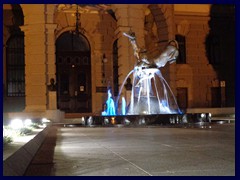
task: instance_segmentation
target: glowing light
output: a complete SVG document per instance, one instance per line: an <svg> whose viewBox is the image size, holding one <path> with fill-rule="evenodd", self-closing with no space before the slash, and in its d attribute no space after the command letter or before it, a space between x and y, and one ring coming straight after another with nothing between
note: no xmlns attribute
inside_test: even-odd
<svg viewBox="0 0 240 180"><path fill-rule="evenodd" d="M143 117L141 120L140 118L139 124L145 124L145 119Z"/></svg>
<svg viewBox="0 0 240 180"><path fill-rule="evenodd" d="M115 124L115 117L112 117L111 119L111 123L114 124Z"/></svg>
<svg viewBox="0 0 240 180"><path fill-rule="evenodd" d="M109 119L108 118L104 118L104 122L105 124L109 124Z"/></svg>
<svg viewBox="0 0 240 180"><path fill-rule="evenodd" d="M82 124L85 124L85 118L83 117L81 118Z"/></svg>
<svg viewBox="0 0 240 180"><path fill-rule="evenodd" d="M24 122L24 126L28 127L32 125L32 120L30 119L26 119Z"/></svg>
<svg viewBox="0 0 240 180"><path fill-rule="evenodd" d="M143 114L148 114L148 112L146 111L142 111Z"/></svg>
<svg viewBox="0 0 240 180"><path fill-rule="evenodd" d="M51 121L46 118L42 118L42 123L47 123Z"/></svg>
<svg viewBox="0 0 240 180"><path fill-rule="evenodd" d="M126 102L124 97L122 97L122 115L126 115Z"/></svg>
<svg viewBox="0 0 240 180"><path fill-rule="evenodd" d="M108 97L106 103L106 104L107 109L101 113L103 114L101 115L108 115L106 116L112 115L116 115L115 108L115 103L114 103L110 89L108 91Z"/></svg>
<svg viewBox="0 0 240 180"><path fill-rule="evenodd" d="M17 118L18 119L13 119L10 124L9 126L13 129L20 129L24 127L23 121L22 120Z"/></svg>
<svg viewBox="0 0 240 180"><path fill-rule="evenodd" d="M124 121L126 125L130 124L130 121L126 118L125 117Z"/></svg>
<svg viewBox="0 0 240 180"><path fill-rule="evenodd" d="M93 120L92 116L90 116L87 121L88 123L88 125L92 125L93 121Z"/></svg>
<svg viewBox="0 0 240 180"><path fill-rule="evenodd" d="M6 128L3 126L3 138L4 136L13 137L14 134L12 129Z"/></svg>

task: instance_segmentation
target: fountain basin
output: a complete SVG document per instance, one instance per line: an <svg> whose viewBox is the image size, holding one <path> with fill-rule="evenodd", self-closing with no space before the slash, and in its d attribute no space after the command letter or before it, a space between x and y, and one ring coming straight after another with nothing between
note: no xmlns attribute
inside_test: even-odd
<svg viewBox="0 0 240 180"><path fill-rule="evenodd" d="M175 127L188 126L193 126L198 125L202 126L207 125L211 122L211 118L210 113L190 113L188 114L162 114L140 115L127 115L105 116L95 116L85 117L85 122L83 123L87 126L125 126L137 126L152 125L171 126Z"/></svg>

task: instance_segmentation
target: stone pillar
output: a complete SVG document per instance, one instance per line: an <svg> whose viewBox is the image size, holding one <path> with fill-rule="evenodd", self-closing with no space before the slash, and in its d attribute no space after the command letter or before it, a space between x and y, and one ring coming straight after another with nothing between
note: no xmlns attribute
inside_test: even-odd
<svg viewBox="0 0 240 180"><path fill-rule="evenodd" d="M176 27L174 21L174 9L173 5L166 5L165 10L164 10L167 23L168 27L168 34L169 40L171 40L175 39L175 35ZM176 84L176 63L174 63L169 66L169 85L171 88L175 96L177 95Z"/></svg>
<svg viewBox="0 0 240 180"><path fill-rule="evenodd" d="M133 51L133 49L127 37L123 36L123 32L127 32L131 30L135 33L137 41L138 46L140 47L144 47L145 43L144 38L144 14L143 5L134 4L134 5L123 4L117 5L112 5L112 9L116 12L115 13L117 20L117 24L118 28L115 32L118 38L118 52L119 74L119 87L121 87L126 77L131 70L133 70L134 66L137 61L134 56ZM123 90L122 95L126 95L125 89L123 87ZM126 101L128 102L129 101L126 96Z"/></svg>
<svg viewBox="0 0 240 180"><path fill-rule="evenodd" d="M57 99L56 96L56 91L49 91L48 94L48 101L49 99L48 108L50 110L56 110L57 109L57 105L56 100Z"/></svg>
<svg viewBox="0 0 240 180"><path fill-rule="evenodd" d="M50 79L54 79L56 83L56 67L55 63L56 59L55 52L56 52L55 47L55 29L57 28L57 24L53 23L55 6L54 4L47 4L45 10L46 8L46 25L45 23L46 33L46 74L47 82L48 86L50 83ZM48 91L47 98L47 109L54 110L58 109L57 108L57 104L56 91Z"/></svg>
<svg viewBox="0 0 240 180"><path fill-rule="evenodd" d="M46 37L47 43L46 50L47 48L46 56L47 62L46 60L47 80L48 85L50 83L50 79L53 78L55 81L56 83L56 71L55 58L56 60L55 53L55 38L54 31L57 26L56 24L46 24ZM57 103L56 95L56 91L54 91L50 92L52 93L48 92L48 99L47 97L48 103L48 109L57 109L56 103ZM53 105L50 105L51 104Z"/></svg>
<svg viewBox="0 0 240 180"><path fill-rule="evenodd" d="M119 86L121 87L122 84L128 73L131 71L132 67L130 66L131 62L129 61L135 61L129 57L131 53L130 54L131 49L129 48L132 48L129 42L128 38L127 38L122 34L123 32L127 32L131 29L129 27L125 27L119 26L115 33L117 34L118 40L118 60L119 70L118 68L119 76Z"/></svg>
<svg viewBox="0 0 240 180"><path fill-rule="evenodd" d="M47 108L47 94L46 79L47 81L46 74L47 71L46 62L47 57L46 52L46 46L45 23L45 4L21 4L24 15L24 26L21 27L22 31L24 31L25 37L24 41L25 45L25 83L26 103L25 110L26 112L37 111L45 111Z"/></svg>
<svg viewBox="0 0 240 180"><path fill-rule="evenodd" d="M57 29L57 24L53 23L53 19L54 7L53 5L47 5L47 13L46 11L47 17L47 24L45 24L46 30L46 56L47 62L46 60L47 66L47 82L50 83L50 79L53 78L56 82L56 67L55 63L56 59L55 52L56 52L55 47L55 34L54 34L56 27Z"/></svg>

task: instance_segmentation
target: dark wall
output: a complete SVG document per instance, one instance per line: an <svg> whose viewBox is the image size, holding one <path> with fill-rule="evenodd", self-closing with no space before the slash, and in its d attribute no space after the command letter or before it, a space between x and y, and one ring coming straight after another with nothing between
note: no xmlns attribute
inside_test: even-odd
<svg viewBox="0 0 240 180"><path fill-rule="evenodd" d="M225 106L231 107L235 105L235 5L225 4L219 4L215 5L212 5L210 15L211 18L209 22L210 30L209 34L206 40L206 47L208 59L210 64L212 64L218 75L219 81L225 81L225 98L226 96Z"/></svg>

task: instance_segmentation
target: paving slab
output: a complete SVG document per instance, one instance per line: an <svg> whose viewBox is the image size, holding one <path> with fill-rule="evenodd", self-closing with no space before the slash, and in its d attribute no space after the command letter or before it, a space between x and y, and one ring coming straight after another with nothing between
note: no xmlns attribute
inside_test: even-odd
<svg viewBox="0 0 240 180"><path fill-rule="evenodd" d="M54 165L50 176L235 176L235 124L230 124L218 124L205 128L185 128L143 127L137 128L97 127L93 128L89 127L64 127L58 128L57 135L57 139L53 157L53 161Z"/></svg>

